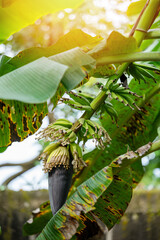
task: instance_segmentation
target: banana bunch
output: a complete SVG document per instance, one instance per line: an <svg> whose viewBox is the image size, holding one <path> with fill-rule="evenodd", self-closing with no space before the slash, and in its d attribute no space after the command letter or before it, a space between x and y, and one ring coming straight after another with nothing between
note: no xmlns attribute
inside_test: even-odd
<svg viewBox="0 0 160 240"><path fill-rule="evenodd" d="M116 100L124 104L124 105L129 107L133 110L135 109L132 106L132 105L136 107L139 110L141 110L136 104L134 100L131 96L133 96L141 98L143 96L140 96L135 93L131 91L127 88L120 86L124 83L117 83L115 82L116 80L109 79L106 84L106 85L101 84L103 83L96 83L96 84L102 91L106 92L106 95L111 97L111 98ZM107 105L106 108L107 110ZM116 114L115 112L114 114ZM113 109L112 110L113 112ZM116 118L116 115L115 116Z"/></svg>
<svg viewBox="0 0 160 240"><path fill-rule="evenodd" d="M153 80L156 84L156 81L154 73L156 72L160 73L160 69L156 69L158 68L151 66L153 65L138 64L132 63L131 65L130 63L128 70L129 74L130 74L136 79L134 80L138 80L140 84L140 81L143 80L145 84L148 80Z"/></svg>
<svg viewBox="0 0 160 240"><path fill-rule="evenodd" d="M71 126L72 128L72 123L66 119L59 119L53 123L49 124L48 127L38 133L37 135L39 135L37 139L39 139L38 140L43 138L47 141L58 141L60 142L62 146L64 146L70 143L75 141L77 137L73 130L72 132Z"/></svg>
<svg viewBox="0 0 160 240"><path fill-rule="evenodd" d="M53 150L52 151L46 160L45 159L44 165L44 169L43 167L44 172L49 172L51 171L53 167L59 167L63 165L66 169L68 169L70 165L70 157L69 152L67 148L68 147L59 146L57 147ZM58 143L55 143L55 147L57 144Z"/></svg>
<svg viewBox="0 0 160 240"><path fill-rule="evenodd" d="M82 168L87 166L85 162L83 160L82 153L81 149L78 144L74 143L70 143L70 144L64 147L65 146L62 146L60 142L52 142L54 143L50 143L44 150L40 157L40 159L43 159L43 169L45 173L51 171L53 167L57 167L64 166L64 168L68 169L70 166L70 159L72 159L72 163L74 171L77 172L77 171L82 169Z"/></svg>
<svg viewBox="0 0 160 240"><path fill-rule="evenodd" d="M71 99L67 98L61 98L60 101L68 105L73 108L80 110L90 111L91 109L90 104L92 97L87 95L88 94L84 94L80 91L79 93L76 93L72 91L66 93L71 97Z"/></svg>
<svg viewBox="0 0 160 240"><path fill-rule="evenodd" d="M85 162L83 160L82 153L81 149L79 145L75 143L71 143L70 145L69 143L69 146L72 157L73 161L72 159L73 170L76 172L82 169L82 168L87 166Z"/></svg>
<svg viewBox="0 0 160 240"><path fill-rule="evenodd" d="M95 140L96 144L96 146L103 149L105 148L104 143L110 143L111 139L109 136L109 135L105 129L96 122L95 122L91 120L86 120L83 118L81 118L78 120L81 125L82 125L82 130L80 131L84 131L83 138L84 143L86 142L85 138L93 138ZM83 145L84 147L84 144Z"/></svg>
<svg viewBox="0 0 160 240"><path fill-rule="evenodd" d="M103 102L105 103L100 107L100 116L103 112L107 112L111 118L114 124L114 120L117 124L118 115L117 112L114 108L112 103L108 101Z"/></svg>

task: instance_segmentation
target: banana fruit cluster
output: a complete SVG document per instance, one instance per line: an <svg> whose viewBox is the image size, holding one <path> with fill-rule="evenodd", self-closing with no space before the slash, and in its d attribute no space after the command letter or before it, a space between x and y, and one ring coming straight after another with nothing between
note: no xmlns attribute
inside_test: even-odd
<svg viewBox="0 0 160 240"><path fill-rule="evenodd" d="M136 104L134 99L130 96L133 96L141 98L143 96L140 96L135 93L131 91L127 88L120 86L123 84L121 83L116 83L115 80L109 79L105 85L101 83L97 82L96 84L100 89L101 90L105 92L107 96L111 97L111 98L116 100L124 104L124 105L130 107L133 111L135 106L138 110L141 110ZM106 110L107 108L109 106L106 106ZM112 113L113 111L113 106L112 108ZM115 116L113 115L116 119L116 114ZM131 106L133 105L134 107Z"/></svg>
<svg viewBox="0 0 160 240"><path fill-rule="evenodd" d="M104 149L105 147L104 143L110 143L111 139L109 135L105 129L96 122L91 120L87 120L83 118L81 118L78 120L81 125L82 125L81 131L81 136L83 136L82 141L83 139L83 145L86 143L85 138L90 139L88 138L93 138L96 144L96 148L97 147Z"/></svg>
<svg viewBox="0 0 160 240"><path fill-rule="evenodd" d="M83 110L88 111L92 110L90 104L93 99L94 99L91 95L86 93L86 94L81 92L80 90L78 93L76 93L72 91L66 93L71 97L71 99L67 98L61 98L60 101L68 105L73 108L78 110L82 110L83 112Z"/></svg>
<svg viewBox="0 0 160 240"><path fill-rule="evenodd" d="M153 80L156 84L156 77L155 73L157 72L160 73L160 69L157 68L149 64L148 65L146 64L139 64L134 63L130 64L128 69L128 73L132 75L134 79L139 81L139 84L141 80L145 82L143 83L147 83L147 81Z"/></svg>
<svg viewBox="0 0 160 240"><path fill-rule="evenodd" d="M73 124L68 120L66 119L59 119L53 123L49 124L47 128L43 130L38 133L38 137L37 138L38 140L44 138L46 142L47 141L58 141L60 142L62 146L64 146L72 142L75 142L76 138L77 138L75 133L74 132L71 128Z"/></svg>
<svg viewBox="0 0 160 240"><path fill-rule="evenodd" d="M69 146L72 157L73 161L72 159L73 170L76 172L87 166L87 165L83 160L82 151L79 145L75 143L71 143Z"/></svg>
<svg viewBox="0 0 160 240"><path fill-rule="evenodd" d="M83 160L82 153L81 149L78 144L74 143L70 143L70 144L64 147L65 146L62 146L60 142L52 142L46 147L40 157L40 159L43 159L43 169L45 173L51 171L53 167L58 167L62 166L68 169L72 163L74 171L76 172L87 166L85 162Z"/></svg>

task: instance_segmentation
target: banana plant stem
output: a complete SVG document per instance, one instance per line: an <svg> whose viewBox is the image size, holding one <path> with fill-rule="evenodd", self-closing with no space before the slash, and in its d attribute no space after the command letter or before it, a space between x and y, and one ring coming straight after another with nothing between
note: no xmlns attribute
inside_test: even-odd
<svg viewBox="0 0 160 240"><path fill-rule="evenodd" d="M157 15L159 11L160 5L160 0L150 0L146 7L145 11L143 13L142 17L141 17L133 35L137 42L137 46L139 47L144 39L146 34L147 34L148 29L150 28Z"/></svg>
<svg viewBox="0 0 160 240"><path fill-rule="evenodd" d="M145 39L160 39L160 29L156 30L158 29L155 30L154 28L152 31L147 32L146 36L145 34Z"/></svg>
<svg viewBox="0 0 160 240"><path fill-rule="evenodd" d="M128 62L143 61L160 61L160 52L134 52L136 53L124 54L112 56L105 56L97 59L97 66L100 65L104 65L113 63Z"/></svg>

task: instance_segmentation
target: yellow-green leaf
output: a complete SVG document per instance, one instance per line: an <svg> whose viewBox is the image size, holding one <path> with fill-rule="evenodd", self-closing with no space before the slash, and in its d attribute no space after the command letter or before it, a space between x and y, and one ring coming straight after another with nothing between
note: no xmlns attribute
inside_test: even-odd
<svg viewBox="0 0 160 240"><path fill-rule="evenodd" d="M9 36L23 28L33 23L39 18L44 15L58 11L67 8L75 8L81 4L84 0L33 0L17 0L12 4L10 4L11 2L12 1L7 1L1 0L0 9L0 21L1 25L0 30L0 40L1 42L8 38ZM7 2L9 2L10 5L6 8L4 7L8 5Z"/></svg>
<svg viewBox="0 0 160 240"><path fill-rule="evenodd" d="M123 54L132 53L138 51L136 40L132 37L126 37L119 33L120 32L113 31L109 36L107 39L105 39L88 53L92 56L92 57L96 59L100 57L107 56L111 56Z"/></svg>
<svg viewBox="0 0 160 240"><path fill-rule="evenodd" d="M141 0L134 2L130 4L127 10L127 15L130 16L139 14L143 8L146 2L146 0Z"/></svg>
<svg viewBox="0 0 160 240"><path fill-rule="evenodd" d="M9 6L15 2L16 1L18 0L0 0L0 7L4 8Z"/></svg>

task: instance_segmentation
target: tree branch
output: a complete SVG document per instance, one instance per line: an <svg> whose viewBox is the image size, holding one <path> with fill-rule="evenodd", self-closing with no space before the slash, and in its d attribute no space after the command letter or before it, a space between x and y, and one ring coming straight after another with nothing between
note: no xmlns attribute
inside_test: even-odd
<svg viewBox="0 0 160 240"><path fill-rule="evenodd" d="M122 168L127 167L133 163L146 156L158 150L160 150L160 140L157 141L152 143L151 142L143 146L142 146L135 151L129 151L122 155L121 155L112 161L112 162L109 166L118 168Z"/></svg>
<svg viewBox="0 0 160 240"><path fill-rule="evenodd" d="M24 163L16 164L18 163L13 164L15 163L9 163L1 164L0 167L6 167L10 166L15 167L13 166L18 166L22 167L22 170L15 174L14 174L5 180L1 185L5 186L6 187L10 182L24 173L30 169L34 167L35 167L35 162L38 161L39 155L30 161Z"/></svg>

